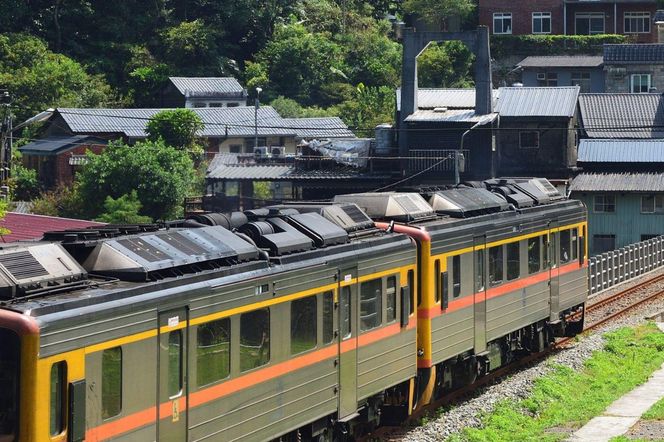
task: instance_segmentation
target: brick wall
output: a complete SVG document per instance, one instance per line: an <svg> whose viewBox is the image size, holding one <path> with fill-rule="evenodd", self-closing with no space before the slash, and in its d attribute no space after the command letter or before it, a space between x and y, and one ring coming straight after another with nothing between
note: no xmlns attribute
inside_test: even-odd
<svg viewBox="0 0 664 442"><path fill-rule="evenodd" d="M614 9L614 4L568 4L567 11L567 34L576 34L575 25L575 17L577 13L590 12L604 12L605 34L624 34L624 16L625 12L650 12L651 16L649 33L643 33L625 34L630 36L638 43L647 43L656 42L657 35L657 31L655 26L652 22L656 8L655 4L643 3L617 4Z"/></svg>
<svg viewBox="0 0 664 442"><path fill-rule="evenodd" d="M73 181L76 170L80 168L80 166L73 166L68 163L72 155L84 155L87 151L91 151L96 154L101 153L106 146L102 145L87 144L81 145L60 154L56 156L53 166L54 186L66 185L70 185Z"/></svg>
<svg viewBox="0 0 664 442"><path fill-rule="evenodd" d="M491 32L493 35L493 14L499 12L512 14L512 35L532 34L532 12L551 12L551 20L552 34L563 34L563 13L562 0L517 1L513 0L480 0L478 9L479 15L479 24L489 26Z"/></svg>
<svg viewBox="0 0 664 442"><path fill-rule="evenodd" d="M605 66L605 72L606 92L613 93L626 93L631 92L630 88L631 74L651 74L651 87L656 88L659 93L664 92L664 64L658 64L656 65L611 65Z"/></svg>

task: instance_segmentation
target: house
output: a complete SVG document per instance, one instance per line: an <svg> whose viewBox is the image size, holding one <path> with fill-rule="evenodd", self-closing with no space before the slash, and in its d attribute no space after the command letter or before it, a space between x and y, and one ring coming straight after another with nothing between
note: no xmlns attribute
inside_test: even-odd
<svg viewBox="0 0 664 442"><path fill-rule="evenodd" d="M499 122L496 139L498 155L498 175L503 176L536 176L554 179L569 179L576 167L576 148L575 127L577 123L577 104L580 90L579 86L564 87L507 87L499 89L496 110L499 116Z"/></svg>
<svg viewBox="0 0 664 442"><path fill-rule="evenodd" d="M169 82L162 92L161 97L161 103L163 107L170 108L182 108L231 107L246 106L247 98L247 92L234 77L169 77Z"/></svg>
<svg viewBox="0 0 664 442"><path fill-rule="evenodd" d="M606 73L606 91L617 93L627 92L632 93L646 93L658 91L664 91L664 43L654 43L652 44L610 44L604 45L604 69Z"/></svg>
<svg viewBox="0 0 664 442"><path fill-rule="evenodd" d="M331 117L304 120L284 119L270 106L262 106L257 110L252 106L237 106L239 107L193 108L206 126L198 135L207 141L207 154L210 159L218 152L239 153L253 153L257 140L257 146L279 147L279 153L285 155L295 155L297 143L311 135L321 138L355 137L354 135L339 118ZM130 143L147 138L145 130L149 119L164 109L96 109L58 108L48 120L47 137L81 135L93 136L106 140L121 139L126 142Z"/></svg>
<svg viewBox="0 0 664 442"><path fill-rule="evenodd" d="M499 0L478 0L479 23L489 27L493 35L559 34L566 35L623 34L632 36L638 43L651 43L657 41L657 30L654 22L657 0L541 0L521 1Z"/></svg>
<svg viewBox="0 0 664 442"><path fill-rule="evenodd" d="M68 135L52 135L45 138L39 139L18 148L22 155L22 162L28 168L36 170L43 185L48 188L70 185L73 181L76 171L85 163L85 156L87 152L99 153L106 147L107 143L105 139L95 136L66 134Z"/></svg>
<svg viewBox="0 0 664 442"><path fill-rule="evenodd" d="M591 253L600 253L656 236L664 233L664 130L664 100L661 94L625 94L581 94L579 101L580 131L581 138L578 149L578 165L583 171L574 178L570 186L570 197L583 201L588 208Z"/></svg>
<svg viewBox="0 0 664 442"><path fill-rule="evenodd" d="M528 56L516 65L521 72L521 82L525 87L546 86L579 86L581 93L599 93L604 92L604 61L602 56L577 55L573 56Z"/></svg>

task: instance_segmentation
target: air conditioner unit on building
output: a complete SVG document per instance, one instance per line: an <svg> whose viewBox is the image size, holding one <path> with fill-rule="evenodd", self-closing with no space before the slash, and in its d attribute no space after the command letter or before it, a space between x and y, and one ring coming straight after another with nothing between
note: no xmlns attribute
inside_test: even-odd
<svg viewBox="0 0 664 442"><path fill-rule="evenodd" d="M537 73L537 80L540 81L545 81L546 79L546 73Z"/></svg>
<svg viewBox="0 0 664 442"><path fill-rule="evenodd" d="M266 146L258 146L254 147L254 156L257 158L267 158L269 155L268 147Z"/></svg>
<svg viewBox="0 0 664 442"><path fill-rule="evenodd" d="M285 146L271 146L271 149L270 147L272 157L276 158L280 158L284 156L285 154Z"/></svg>

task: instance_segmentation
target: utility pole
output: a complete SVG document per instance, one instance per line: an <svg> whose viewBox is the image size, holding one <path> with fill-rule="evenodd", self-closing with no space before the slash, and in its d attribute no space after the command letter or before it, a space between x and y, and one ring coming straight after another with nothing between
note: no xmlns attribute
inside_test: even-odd
<svg viewBox="0 0 664 442"><path fill-rule="evenodd" d="M9 197L9 182L11 167L12 145L12 126L11 103L12 99L8 90L0 90L0 179L0 198L5 199Z"/></svg>

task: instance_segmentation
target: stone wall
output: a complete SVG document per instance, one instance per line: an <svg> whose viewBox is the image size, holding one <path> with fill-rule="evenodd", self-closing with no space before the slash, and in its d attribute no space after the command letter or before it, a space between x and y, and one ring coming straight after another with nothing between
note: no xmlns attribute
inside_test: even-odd
<svg viewBox="0 0 664 442"><path fill-rule="evenodd" d="M627 93L631 92L630 84L631 80L631 75L636 74L651 74L651 87L656 88L659 93L664 92L664 64L660 64L646 65L648 64L638 65L608 65L604 67L605 73L606 93Z"/></svg>

